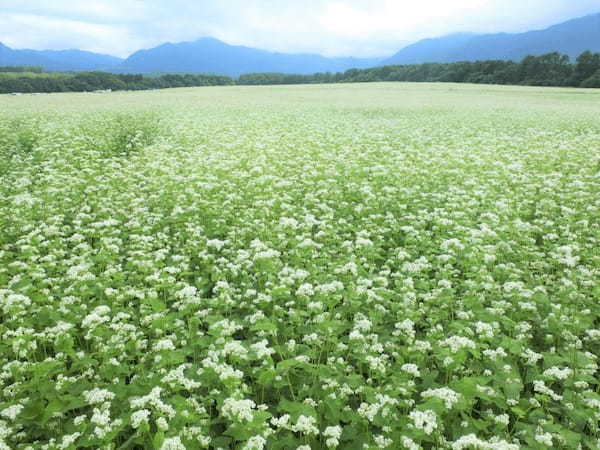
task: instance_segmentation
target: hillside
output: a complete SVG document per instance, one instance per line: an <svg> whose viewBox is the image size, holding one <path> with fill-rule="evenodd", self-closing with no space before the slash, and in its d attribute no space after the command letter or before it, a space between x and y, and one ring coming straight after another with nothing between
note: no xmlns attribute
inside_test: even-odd
<svg viewBox="0 0 600 450"><path fill-rule="evenodd" d="M387 65L404 65L431 62L445 62L491 60L511 60L518 61L528 55L539 55L556 51L566 54L573 60L585 50L600 52L600 13L560 23L545 29L513 34L506 33L486 34L458 33L436 38L424 39L406 47L387 59L377 58L327 57L315 54L299 54L275 52L239 45L231 45L214 38L206 37L191 42L165 43L153 48L136 51L125 60L117 57L80 50L19 50L10 48L0 43L0 66L27 65L40 66L49 71L108 71L118 73L206 73L237 77L243 74L265 72L302 75L327 72L343 72L352 68L361 69Z"/></svg>
<svg viewBox="0 0 600 450"><path fill-rule="evenodd" d="M503 33L493 34L457 34L431 39L425 39L404 48L390 58L384 60L380 65L401 64L417 64L427 62L444 62L490 60L513 60L517 61L530 54L537 55L557 51L567 54L572 59L586 50L600 52L600 13L572 20L540 30L514 34Z"/></svg>
<svg viewBox="0 0 600 450"><path fill-rule="evenodd" d="M31 50L27 49L17 50L0 43L0 66L14 66L25 65L42 66L45 70L54 71L80 71L101 70L108 69L117 65L124 60L113 56L78 50Z"/></svg>
<svg viewBox="0 0 600 450"><path fill-rule="evenodd" d="M245 73L260 72L271 72L305 74L320 72L335 72L344 71L351 68L361 68L372 67L378 63L380 59L338 58L329 58L314 54L296 54L278 53L242 46L230 45L213 38L206 37L192 42L172 43L167 43L151 49L137 51L124 61L116 70L135 73L164 72L211 73L233 76L238 76Z"/></svg>

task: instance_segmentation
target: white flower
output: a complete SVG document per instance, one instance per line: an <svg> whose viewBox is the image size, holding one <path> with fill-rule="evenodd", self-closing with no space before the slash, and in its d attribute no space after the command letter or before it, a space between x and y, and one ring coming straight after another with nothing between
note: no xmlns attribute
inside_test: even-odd
<svg viewBox="0 0 600 450"><path fill-rule="evenodd" d="M502 440L497 440L487 441L479 439L475 434L470 434L461 437L451 445L452 450L474 449L489 450L519 450L520 446L516 444L512 444Z"/></svg>
<svg viewBox="0 0 600 450"><path fill-rule="evenodd" d="M259 435L250 438L245 445L244 444L243 450L262 450L265 448L266 442L267 442L265 438Z"/></svg>
<svg viewBox="0 0 600 450"><path fill-rule="evenodd" d="M559 380L564 380L571 376L573 374L573 370L567 367L561 369L555 366L548 369L546 369L543 373L544 376L555 378Z"/></svg>
<svg viewBox="0 0 600 450"><path fill-rule="evenodd" d="M360 248L361 247L372 247L374 244L371 240L363 237L358 237L355 242L356 247Z"/></svg>
<svg viewBox="0 0 600 450"><path fill-rule="evenodd" d="M494 330L493 326L489 324L484 322L478 321L475 325L477 334L489 338L493 338L494 334Z"/></svg>
<svg viewBox="0 0 600 450"><path fill-rule="evenodd" d="M418 367L416 364L406 363L401 366L401 370L410 374L414 376L415 377L420 377L420 372Z"/></svg>
<svg viewBox="0 0 600 450"><path fill-rule="evenodd" d="M316 424L316 419L311 416L300 415L297 420L296 424L291 427L291 430L295 432L301 433L305 435L315 435L319 433L319 429L315 426Z"/></svg>
<svg viewBox="0 0 600 450"><path fill-rule="evenodd" d="M490 349L488 349L483 351L482 353L493 361L495 361L499 358L508 356L507 355L507 354L503 348L501 347L500 347L494 350Z"/></svg>
<svg viewBox="0 0 600 450"><path fill-rule="evenodd" d="M327 447L332 448L336 448L339 444L339 440L341 436L342 432L342 427L338 425L339 426L329 426L323 431L323 435L326 439L326 443Z"/></svg>
<svg viewBox="0 0 600 450"><path fill-rule="evenodd" d="M276 417L271 418L270 422L274 427L278 428L282 428L286 429L289 428L290 415L289 414L285 414L278 418Z"/></svg>
<svg viewBox="0 0 600 450"><path fill-rule="evenodd" d="M360 317L356 319L354 325L355 329L356 329L361 332L367 332L371 330L372 326L372 322L365 317L361 315Z"/></svg>
<svg viewBox="0 0 600 450"><path fill-rule="evenodd" d="M82 434L83 433L77 432L74 433L69 435L69 434L63 436L61 442L58 446L59 450L65 450L71 447L77 440Z"/></svg>
<svg viewBox="0 0 600 450"><path fill-rule="evenodd" d="M314 289L311 283L305 283L301 285L300 285L296 292L297 297L298 296L302 296L309 297L313 295L314 295Z"/></svg>
<svg viewBox="0 0 600 450"><path fill-rule="evenodd" d="M134 412L131 417L131 426L135 429L136 429L142 424L148 423L148 420L150 416L150 411L146 409L142 409Z"/></svg>
<svg viewBox="0 0 600 450"><path fill-rule="evenodd" d="M535 352L530 349L525 349L523 353L521 355L525 360L526 358L526 364L529 365L535 365L535 364L544 357L540 354Z"/></svg>
<svg viewBox="0 0 600 450"><path fill-rule="evenodd" d="M448 338L439 342L440 345L444 347L450 347L452 353L456 353L460 350L466 348L473 349L477 348L475 342L468 338L460 336L452 336Z"/></svg>
<svg viewBox="0 0 600 450"><path fill-rule="evenodd" d="M535 440L541 444L545 445L548 447L552 447L553 445L553 438L552 434L548 433L539 433L534 436Z"/></svg>
<svg viewBox="0 0 600 450"><path fill-rule="evenodd" d="M544 381L542 380L535 380L533 381L534 387L534 391L543 394L550 396L553 400L558 401L562 401L562 396L558 394L557 394L550 388L546 386ZM536 399L531 399L534 400Z"/></svg>
<svg viewBox="0 0 600 450"><path fill-rule="evenodd" d="M415 335L414 326L415 325L413 321L409 319L405 319L404 321L396 323L395 325L395 329L404 334L411 339L414 339ZM393 333L396 335L397 331Z"/></svg>
<svg viewBox="0 0 600 450"><path fill-rule="evenodd" d="M111 318L107 316L110 312L110 308L106 305L102 305L97 307L88 315L84 318L81 324L83 328L93 328L102 323L108 322Z"/></svg>
<svg viewBox="0 0 600 450"><path fill-rule="evenodd" d="M437 417L434 411L430 410L421 411L417 410L414 410L410 412L409 416L413 422L416 428L425 432L425 434L430 435L437 427Z"/></svg>
<svg viewBox="0 0 600 450"><path fill-rule="evenodd" d="M220 250L225 246L226 242L218 239L207 240L207 246L215 248L216 250Z"/></svg>
<svg viewBox="0 0 600 450"><path fill-rule="evenodd" d="M244 421L251 421L253 418L253 409L257 406L252 400L246 399L241 400L232 398L227 398L224 402L221 409L221 413L226 417L231 420Z"/></svg>
<svg viewBox="0 0 600 450"><path fill-rule="evenodd" d="M156 425L159 430L163 431L167 431L169 427L167 420L163 417L159 417L156 421Z"/></svg>
<svg viewBox="0 0 600 450"><path fill-rule="evenodd" d="M506 426L510 423L510 419L508 414L500 414L494 418L494 421L499 424Z"/></svg>
<svg viewBox="0 0 600 450"><path fill-rule="evenodd" d="M420 446L414 442L411 438L404 436L401 438L401 442L404 447L405 448L409 450L420 450L422 446Z"/></svg>
<svg viewBox="0 0 600 450"><path fill-rule="evenodd" d="M173 343L170 339L163 339L156 342L153 347L154 351L175 350L176 348Z"/></svg>
<svg viewBox="0 0 600 450"><path fill-rule="evenodd" d="M23 405L17 404L8 407L0 411L0 416L14 421L19 414L24 408Z"/></svg>
<svg viewBox="0 0 600 450"><path fill-rule="evenodd" d="M145 396L139 397L135 397L130 400L130 404L131 408L143 408L147 405L150 405L157 409L159 412L165 415L171 419L175 417L176 413L172 406L162 401L160 397L162 390L160 387L154 387L150 393Z"/></svg>
<svg viewBox="0 0 600 450"><path fill-rule="evenodd" d="M105 389L95 388L89 391L84 391L83 394L84 398L89 405L93 405L103 403L108 401L112 401L115 397L114 393Z"/></svg>
<svg viewBox="0 0 600 450"><path fill-rule="evenodd" d="M181 441L180 437L176 436L174 437L166 438L160 448L160 450L186 450L186 448L182 442Z"/></svg>
<svg viewBox="0 0 600 450"><path fill-rule="evenodd" d="M445 407L450 410L460 399L460 394L456 392L449 388L444 387L444 388L433 389L429 389L421 393L421 396L424 398L434 397L444 401Z"/></svg>
<svg viewBox="0 0 600 450"><path fill-rule="evenodd" d="M76 417L75 416L74 422L73 420L75 426L78 426L85 422L85 421L87 418L87 416L85 415L81 415Z"/></svg>
<svg viewBox="0 0 600 450"><path fill-rule="evenodd" d="M227 341L223 349L224 355L232 355L242 359L246 358L248 352L246 348L242 344L241 342L236 340Z"/></svg>
<svg viewBox="0 0 600 450"><path fill-rule="evenodd" d="M393 444L393 440L382 435L376 435L374 438L375 444L376 444L378 448L386 448Z"/></svg>

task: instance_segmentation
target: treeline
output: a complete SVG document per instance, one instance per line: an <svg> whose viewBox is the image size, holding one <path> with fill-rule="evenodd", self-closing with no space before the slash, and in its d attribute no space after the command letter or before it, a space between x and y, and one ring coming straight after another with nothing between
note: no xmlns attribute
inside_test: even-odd
<svg viewBox="0 0 600 450"><path fill-rule="evenodd" d="M352 69L338 73L318 73L310 75L271 73L257 73L241 75L237 80L227 76L194 74L170 74L153 77L149 76L100 72L64 73L46 73L37 67L0 67L0 93L76 92L106 90L140 90L182 87L228 85L267 85L360 82L401 81L414 82L444 82L544 86L563 86L600 88L600 53L585 51L572 64L567 55L556 52L538 56L527 56L520 62L497 60L486 61L383 66L367 69Z"/></svg>
<svg viewBox="0 0 600 450"><path fill-rule="evenodd" d="M115 74L103 72L84 72L71 74L53 73L23 73L16 77L14 73L3 73L0 69L0 93L39 93L62 92L89 92L105 90L143 90L182 87L229 85L236 84L233 79L225 76L194 74L169 74L155 77L139 75L123 74Z"/></svg>
<svg viewBox="0 0 600 450"><path fill-rule="evenodd" d="M415 82L444 82L544 86L600 87L600 54L587 51L578 56L575 64L571 64L568 56L556 52L538 56L528 56L520 62L497 60L470 62L440 63L430 63L411 65L382 66L368 69L351 69L341 73L320 73L312 75L289 75L277 73L258 73L239 76L238 84L245 85L325 83L398 81Z"/></svg>
<svg viewBox="0 0 600 450"><path fill-rule="evenodd" d="M44 69L40 66L0 66L0 73L42 73Z"/></svg>
<svg viewBox="0 0 600 450"><path fill-rule="evenodd" d="M281 85L290 84L333 83L346 81L347 74L355 71L362 72L362 70L352 69L346 72L334 73L317 73L309 75L274 73L254 73L241 75L236 82L240 85ZM383 66L386 67L394 67L392 66Z"/></svg>

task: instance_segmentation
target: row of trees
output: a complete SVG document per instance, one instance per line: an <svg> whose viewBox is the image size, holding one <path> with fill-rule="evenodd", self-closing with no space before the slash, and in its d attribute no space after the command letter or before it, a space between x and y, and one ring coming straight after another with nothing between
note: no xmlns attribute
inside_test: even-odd
<svg viewBox="0 0 600 450"><path fill-rule="evenodd" d="M44 69L40 66L0 66L0 73L42 73Z"/></svg>
<svg viewBox="0 0 600 450"><path fill-rule="evenodd" d="M153 77L140 75L116 74L101 72L86 72L69 74L43 73L39 67L0 67L0 93L20 92L24 93L111 90L138 90L183 87L227 85L261 85L390 81L473 83L548 86L600 87L600 54L587 51L581 54L572 65L568 56L556 52L538 56L528 56L520 62L497 60L486 61L384 66L367 69L352 69L338 73L319 73L311 75L303 75L272 73L258 73L242 75L237 81L227 76L184 74L171 74Z"/></svg>
<svg viewBox="0 0 600 450"><path fill-rule="evenodd" d="M528 56L520 62L497 60L470 62L440 63L430 63L411 65L382 66L368 69L351 69L342 73L322 73L311 75L289 75L273 73L258 73L239 76L238 84L250 85L352 82L399 81L422 82L444 82L552 86L600 87L600 53L593 53L586 51L578 57L575 64L571 64L568 56L556 52L538 56Z"/></svg>
<svg viewBox="0 0 600 450"><path fill-rule="evenodd" d="M44 73L42 74L28 73L18 77L14 74L0 73L0 93L78 92L105 90L142 90L181 87L210 86L219 85L231 85L236 83L231 77L213 75L189 74L171 74L154 77L140 75L120 74L114 74L102 72L80 72L82 73L70 74Z"/></svg>

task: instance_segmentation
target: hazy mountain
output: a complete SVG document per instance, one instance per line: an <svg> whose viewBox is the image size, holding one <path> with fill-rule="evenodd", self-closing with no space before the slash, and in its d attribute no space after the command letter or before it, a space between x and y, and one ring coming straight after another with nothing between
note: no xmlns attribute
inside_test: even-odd
<svg viewBox="0 0 600 450"><path fill-rule="evenodd" d="M296 54L278 53L242 46L230 45L213 38L206 37L193 42L167 43L151 49L137 51L124 61L116 70L120 71L141 73L156 72L212 73L233 76L238 76L245 73L262 72L272 72L302 74L310 74L318 72L333 72L344 71L351 68L363 68L375 66L381 59L337 58L329 58L314 54Z"/></svg>
<svg viewBox="0 0 600 450"><path fill-rule="evenodd" d="M384 60L381 64L414 64L426 62L447 62L485 60L485 59L520 60L529 54L536 55L557 51L567 54L573 60L585 50L600 52L600 13L572 20L541 30L512 34L505 33L491 34L457 34L431 39L425 39L404 48L390 58Z"/></svg>
<svg viewBox="0 0 600 450"><path fill-rule="evenodd" d="M123 59L108 55L100 54L78 50L30 50L26 49L20 50L12 49L0 43L0 66L8 66L29 65L42 66L45 70L54 71L84 71L108 69L121 63Z"/></svg>
<svg viewBox="0 0 600 450"><path fill-rule="evenodd" d="M586 50L600 52L600 13L572 20L541 30L520 33L476 34L460 33L432 39L425 39L404 48L390 58L330 58L314 54L293 54L272 52L243 46L231 45L210 37L203 38L192 42L166 43L154 48L135 52L125 60L112 56L77 50L14 50L0 43L0 65L38 65L52 71L78 71L101 70L125 73L210 73L234 76L255 72L271 72L305 74L320 72L340 72L352 68L366 68L378 65L485 60L486 59L520 60L528 54L537 55L555 51L566 53L573 59Z"/></svg>

